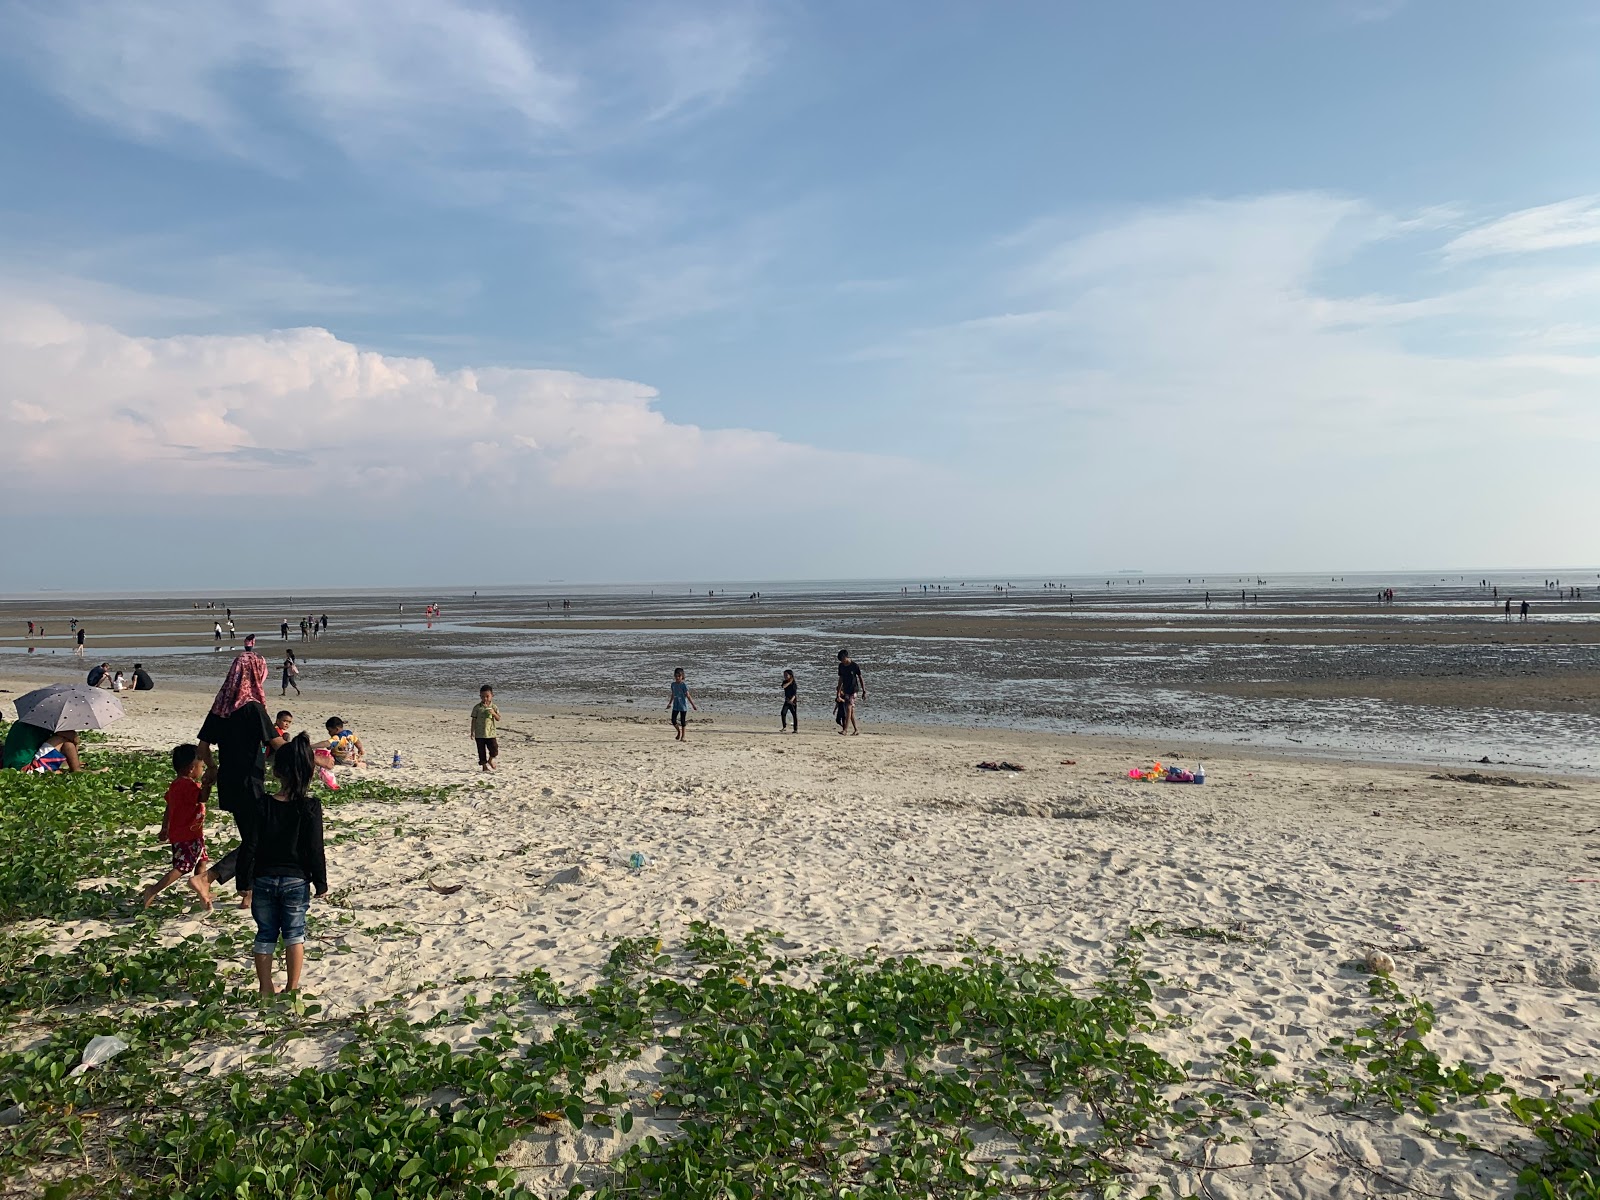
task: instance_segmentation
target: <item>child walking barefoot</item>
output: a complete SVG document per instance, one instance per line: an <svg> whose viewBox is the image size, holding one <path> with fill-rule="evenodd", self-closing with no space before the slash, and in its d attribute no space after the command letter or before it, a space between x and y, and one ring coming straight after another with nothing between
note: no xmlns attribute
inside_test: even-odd
<svg viewBox="0 0 1600 1200"><path fill-rule="evenodd" d="M488 684L480 686L479 701L471 711L471 731L476 743L481 772L493 772L496 768L498 753L497 729L501 716L494 702L493 688Z"/></svg>
<svg viewBox="0 0 1600 1200"><path fill-rule="evenodd" d="M241 849L238 864L239 879L251 890L252 912L257 928L253 951L260 992L264 997L274 995L273 960L279 940L285 945L287 990L298 990L303 969L307 914L313 889L319 898L328 892L321 803L310 789L315 770L312 744L304 732L275 752L271 765L282 790L263 799L258 823Z"/></svg>
<svg viewBox="0 0 1600 1200"><path fill-rule="evenodd" d="M672 723L676 731L675 740L686 740L687 717L690 707L698 712L698 707L689 691L685 679L685 671L682 667L675 669L669 703Z"/></svg>
<svg viewBox="0 0 1600 1200"><path fill-rule="evenodd" d="M166 806L159 839L171 845L173 867L160 880L146 888L142 896L142 906L148 908L157 895L185 875L207 912L213 909L207 873L208 861L204 838L205 801L209 794L209 786L202 789L200 782L206 767L195 744L183 744L174 748L171 755L175 776L166 794Z"/></svg>

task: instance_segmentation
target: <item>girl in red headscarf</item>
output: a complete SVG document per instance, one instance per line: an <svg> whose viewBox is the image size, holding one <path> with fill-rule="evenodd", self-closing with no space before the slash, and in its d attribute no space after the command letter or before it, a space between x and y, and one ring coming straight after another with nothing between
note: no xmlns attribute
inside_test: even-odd
<svg viewBox="0 0 1600 1200"><path fill-rule="evenodd" d="M250 837L265 797L265 767L267 754L285 743L266 708L264 686L269 670L266 660L251 648L235 657L197 737L200 753L207 766L201 787L215 783L218 807L233 815L242 843ZM237 847L212 865L207 877L213 884L235 878L238 855ZM241 907L248 907L251 898L245 880L240 878ZM246 645L253 647L253 636Z"/></svg>

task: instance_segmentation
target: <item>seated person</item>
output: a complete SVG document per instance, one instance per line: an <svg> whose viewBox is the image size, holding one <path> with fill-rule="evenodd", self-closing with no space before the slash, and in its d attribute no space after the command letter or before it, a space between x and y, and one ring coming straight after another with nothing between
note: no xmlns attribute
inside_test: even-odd
<svg viewBox="0 0 1600 1200"><path fill-rule="evenodd" d="M135 663L133 669L133 688L137 691L144 691L153 690L155 686L152 678L141 663Z"/></svg>
<svg viewBox="0 0 1600 1200"><path fill-rule="evenodd" d="M22 769L28 767L41 746L50 735L48 730L18 721L11 725L0 751L0 766L9 769Z"/></svg>
<svg viewBox="0 0 1600 1200"><path fill-rule="evenodd" d="M77 732L69 730L46 735L31 761L21 767L22 772L51 773L64 771L79 772L83 770L77 749Z"/></svg>
<svg viewBox="0 0 1600 1200"><path fill-rule="evenodd" d="M364 763L364 748L358 736L338 717L330 717L325 724L329 736L325 747L332 756L335 762L341 765L360 765Z"/></svg>

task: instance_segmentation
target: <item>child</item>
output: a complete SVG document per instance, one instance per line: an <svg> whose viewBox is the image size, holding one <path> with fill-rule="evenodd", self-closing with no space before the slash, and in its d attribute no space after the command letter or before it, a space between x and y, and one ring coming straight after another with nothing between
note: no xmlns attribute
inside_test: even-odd
<svg viewBox="0 0 1600 1200"><path fill-rule="evenodd" d="M685 671L682 667L675 669L669 704L671 715L671 721L676 731L675 740L686 740L687 716L690 708L698 709L688 689L685 679Z"/></svg>
<svg viewBox="0 0 1600 1200"><path fill-rule="evenodd" d="M341 765L362 765L364 761L364 748L358 736L346 727L341 717L329 717L325 724L329 736L326 747L336 762Z"/></svg>
<svg viewBox="0 0 1600 1200"><path fill-rule="evenodd" d="M190 887L197 893L207 913L213 910L207 873L208 860L204 838L205 801L209 793L209 785L202 790L200 782L205 773L205 764L195 744L182 744L174 748L171 755L175 777L166 793L166 807L159 840L171 844L173 868L157 882L146 888L142 896L142 906L148 908L159 893L187 874Z"/></svg>
<svg viewBox="0 0 1600 1200"><path fill-rule="evenodd" d="M257 929L252 954L262 997L274 995L273 960L280 937L286 948L287 991L298 990L303 969L307 914L313 889L319 898L328 892L321 805L310 788L314 773L312 744L306 732L276 750L271 766L282 790L262 801L258 821L241 849L238 862L239 884L251 893L251 910Z"/></svg>
<svg viewBox="0 0 1600 1200"><path fill-rule="evenodd" d="M501 717L494 703L492 686L485 684L479 690L480 701L471 710L471 732L476 742L479 764L483 772L495 771L498 754L497 725Z"/></svg>
<svg viewBox="0 0 1600 1200"><path fill-rule="evenodd" d="M794 733L798 734L797 687L797 683L792 670L784 670L782 688L784 698L780 716L780 732L787 730L789 718L793 718Z"/></svg>
<svg viewBox="0 0 1600 1200"><path fill-rule="evenodd" d="M843 684L841 683L836 685L835 719L841 735L845 733L849 719L849 703L844 691Z"/></svg>
<svg viewBox="0 0 1600 1200"><path fill-rule="evenodd" d="M293 714L288 710L280 710L275 716L275 727L279 735L287 741L290 736L289 732L293 721Z"/></svg>

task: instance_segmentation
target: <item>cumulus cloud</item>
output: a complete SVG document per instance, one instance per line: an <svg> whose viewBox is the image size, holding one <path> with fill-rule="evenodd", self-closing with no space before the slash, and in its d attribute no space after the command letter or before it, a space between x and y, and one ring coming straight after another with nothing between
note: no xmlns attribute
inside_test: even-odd
<svg viewBox="0 0 1600 1200"><path fill-rule="evenodd" d="M436 488L486 490L512 509L553 498L596 500L662 495L737 496L782 473L823 482L857 473L871 460L788 442L769 432L738 429L710 430L669 420L657 407L657 392L644 384L559 371L491 368L442 371L429 360L367 352L317 327L246 336L131 337L107 326L86 324L48 305L5 300L0 311L0 440L8 449L8 483L18 489L14 510L33 485L73 480L75 492L120 494L136 470L139 496L334 495L376 508L415 505Z"/></svg>

